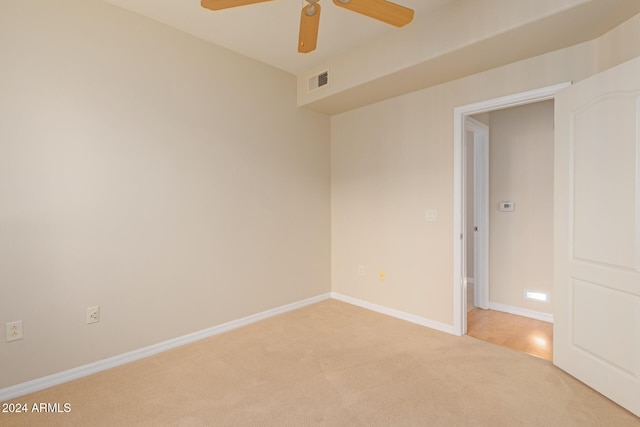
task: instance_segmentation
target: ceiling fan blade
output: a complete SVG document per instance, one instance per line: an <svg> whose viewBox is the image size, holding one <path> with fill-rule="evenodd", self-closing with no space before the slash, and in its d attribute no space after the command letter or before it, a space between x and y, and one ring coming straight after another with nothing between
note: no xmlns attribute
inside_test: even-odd
<svg viewBox="0 0 640 427"><path fill-rule="evenodd" d="M411 9L385 0L333 0L333 4L381 21L399 27L401 27L411 22L415 12Z"/></svg>
<svg viewBox="0 0 640 427"><path fill-rule="evenodd" d="M272 0L201 0L201 7L212 10L218 10L253 4Z"/></svg>
<svg viewBox="0 0 640 427"><path fill-rule="evenodd" d="M318 36L321 7L317 2L303 7L301 14L299 35L298 48L298 52L303 53L307 53L316 49Z"/></svg>

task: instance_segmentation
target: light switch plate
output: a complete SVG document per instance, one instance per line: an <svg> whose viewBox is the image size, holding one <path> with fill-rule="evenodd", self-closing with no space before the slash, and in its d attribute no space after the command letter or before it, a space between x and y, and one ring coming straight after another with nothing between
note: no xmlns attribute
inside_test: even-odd
<svg viewBox="0 0 640 427"><path fill-rule="evenodd" d="M499 210L503 212L513 212L515 208L515 206L514 202L510 201L501 201L499 206Z"/></svg>

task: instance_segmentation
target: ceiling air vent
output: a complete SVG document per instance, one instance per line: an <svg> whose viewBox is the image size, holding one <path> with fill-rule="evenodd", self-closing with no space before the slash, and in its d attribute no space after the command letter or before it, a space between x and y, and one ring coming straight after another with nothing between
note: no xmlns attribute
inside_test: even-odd
<svg viewBox="0 0 640 427"><path fill-rule="evenodd" d="M328 84L328 70L320 73L309 78L308 85L308 92L312 92Z"/></svg>

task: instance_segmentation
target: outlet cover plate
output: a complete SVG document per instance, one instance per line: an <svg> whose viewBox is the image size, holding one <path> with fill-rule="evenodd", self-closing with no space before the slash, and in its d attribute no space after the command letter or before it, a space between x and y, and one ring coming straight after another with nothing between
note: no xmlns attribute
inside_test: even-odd
<svg viewBox="0 0 640 427"><path fill-rule="evenodd" d="M92 307L88 307L87 309L86 316L86 320L87 324L97 323L100 322L100 307L98 306L94 306Z"/></svg>
<svg viewBox="0 0 640 427"><path fill-rule="evenodd" d="M9 342L19 340L23 338L23 328L22 321L15 321L11 322L6 322L6 342Z"/></svg>

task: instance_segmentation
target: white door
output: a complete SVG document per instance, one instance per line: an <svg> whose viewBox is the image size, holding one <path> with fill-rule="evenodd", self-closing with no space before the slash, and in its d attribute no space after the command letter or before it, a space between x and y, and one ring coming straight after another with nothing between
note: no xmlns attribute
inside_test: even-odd
<svg viewBox="0 0 640 427"><path fill-rule="evenodd" d="M640 417L640 57L621 65L585 80L559 92L555 101L555 195L554 238L554 363L561 368Z"/></svg>

